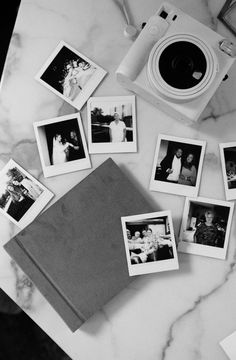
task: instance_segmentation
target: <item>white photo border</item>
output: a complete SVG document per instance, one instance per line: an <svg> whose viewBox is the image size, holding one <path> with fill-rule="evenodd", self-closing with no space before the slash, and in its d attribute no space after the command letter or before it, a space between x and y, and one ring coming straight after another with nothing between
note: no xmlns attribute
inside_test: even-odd
<svg viewBox="0 0 236 360"><path fill-rule="evenodd" d="M224 150L227 148L235 147L236 149L236 141L234 142L221 143L219 144L221 163L223 180L224 184L224 188L225 192L226 200L232 200L236 199L236 188L234 189L229 189L228 184L226 172L226 166L225 161Z"/></svg>
<svg viewBox="0 0 236 360"><path fill-rule="evenodd" d="M121 221L123 234L124 243L128 268L129 276L133 276L157 272L174 270L178 270L179 266L177 250L175 238L172 218L170 209L166 211L161 211L136 215L121 217ZM134 221L138 220L155 219L159 217L162 217L167 215L168 219L170 228L171 239L173 244L173 253L174 257L171 259L161 260L153 262L138 264L131 264L128 246L127 237L126 226L126 222Z"/></svg>
<svg viewBox="0 0 236 360"><path fill-rule="evenodd" d="M89 153L93 154L100 153L120 153L137 152L137 136L136 113L136 99L135 95L126 95L122 96L114 96L92 97L90 98L87 103L88 132L88 141ZM132 111L133 133L133 142L111 143L92 143L92 134L91 111L91 107L94 102L99 102L103 103L108 102L106 103L128 104L128 103L132 105Z"/></svg>
<svg viewBox="0 0 236 360"><path fill-rule="evenodd" d="M229 239L231 228L232 219L234 208L234 203L221 200L218 200L201 197L196 198L186 198L183 213L181 225L179 235L178 251L181 252L191 254L198 255L215 258L223 260L226 258ZM217 205L229 208L229 214L225 236L224 247L220 248L211 246L187 242L182 240L182 235L186 228L188 215L190 207L191 202L198 203L203 203Z"/></svg>
<svg viewBox="0 0 236 360"><path fill-rule="evenodd" d="M21 173L22 172L28 178L40 187L43 191L27 211L18 222L14 218L1 208L0 207L0 212L3 214L16 225L20 228L23 229L33 221L46 206L49 202L54 196L54 194L35 178L30 174L16 162L12 159L10 159L6 165L1 169L0 174L0 179L3 174L6 174L7 170L13 167L17 167Z"/></svg>
<svg viewBox="0 0 236 360"><path fill-rule="evenodd" d="M63 40L59 42L59 43L43 65L35 76L35 79L47 88L67 102L78 110L82 108L88 99L98 86L103 79L107 75L107 71L98 65L86 56L75 49ZM64 46L71 50L74 54L78 56L92 65L96 68L95 72L86 84L84 89L82 89L78 97L73 101L68 98L58 91L45 81L41 77L50 65L54 59L60 51Z"/></svg>
<svg viewBox="0 0 236 360"><path fill-rule="evenodd" d="M158 137L154 157L150 183L149 189L152 191L156 191L173 194L186 196L193 197L197 197L199 190L202 170L206 147L206 140L198 140L186 138L170 136L170 135L159 134ZM198 167L197 177L195 186L191 186L187 185L170 183L164 181L156 180L154 179L155 175L158 158L161 143L162 139L167 141L183 143L191 145L196 145L201 147L201 152Z"/></svg>
<svg viewBox="0 0 236 360"><path fill-rule="evenodd" d="M91 164L89 155L85 136L81 119L80 113L74 113L72 114L66 115L50 119L34 122L33 125L36 139L43 172L45 178L62 174L91 168ZM38 129L43 126L58 123L64 121L69 121L74 119L77 119L79 129L85 155L85 158L75 160L60 164L50 165L47 166L44 159L42 146Z"/></svg>

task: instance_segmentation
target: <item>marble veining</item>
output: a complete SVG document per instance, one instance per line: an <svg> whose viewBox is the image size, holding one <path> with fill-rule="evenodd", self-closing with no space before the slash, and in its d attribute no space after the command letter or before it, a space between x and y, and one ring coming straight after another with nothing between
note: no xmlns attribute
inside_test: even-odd
<svg viewBox="0 0 236 360"><path fill-rule="evenodd" d="M228 270L224 276L223 280L215 287L212 289L207 293L199 296L194 302L191 308L187 310L182 314L173 322L169 328L167 339L165 345L162 350L161 360L166 360L168 357L168 351L175 340L174 332L178 330L175 329L177 328L179 323L195 311L197 311L199 306L209 299L209 297L213 295L222 289L222 288L230 279L232 274L235 272L236 268L236 251L234 252L233 261L229 264L229 268ZM199 351L195 350L197 351L196 356L194 359L201 359L201 357L199 357Z"/></svg>
<svg viewBox="0 0 236 360"><path fill-rule="evenodd" d="M29 279L21 270L17 264L12 260L11 265L13 269L16 280L16 285L15 283L16 291L16 299L19 306L24 310L30 310L32 305L32 299L34 291L34 285Z"/></svg>
<svg viewBox="0 0 236 360"><path fill-rule="evenodd" d="M22 0L6 61L0 95L0 168L4 165L11 157L56 194L50 206L106 159L111 156L157 210L171 209L176 236L178 236L184 202L184 197L149 191L149 183L156 140L158 133L183 137L206 140L207 144L199 195L218 199L225 200L218 146L219 142L236 141L235 105L236 81L235 64L229 71L229 78L222 83L202 114L200 122L194 126L187 127L164 114L137 96L137 118L138 152L131 154L95 154L91 156L92 169L44 179L33 130L33 122L71 113L77 111L34 80L34 76L61 39L66 41L106 69L109 73L93 95L98 96L130 94L118 84L115 78L115 70L133 42L122 35L127 20L122 5L122 0L67 0ZM236 224L234 215L227 257L225 261L182 254L179 255L180 271L141 276L135 279L127 288L84 324L76 333L72 334L58 315L1 246L0 250L0 286L54 339L73 360L93 360L94 356L106 360L210 360L227 360L218 342L235 330L236 318L235 300L236 296ZM175 5L222 35L235 41L235 37L216 19L224 0L175 0ZM141 26L160 6L161 0L126 0L132 24L139 30ZM1 238L2 245L19 232L18 228L0 214ZM87 110L86 105L80 110L84 128L87 137Z"/></svg>

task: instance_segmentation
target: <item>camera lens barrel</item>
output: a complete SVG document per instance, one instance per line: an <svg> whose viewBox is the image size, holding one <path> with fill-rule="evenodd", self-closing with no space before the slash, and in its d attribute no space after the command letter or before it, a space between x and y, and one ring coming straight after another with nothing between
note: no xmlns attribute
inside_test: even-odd
<svg viewBox="0 0 236 360"><path fill-rule="evenodd" d="M153 47L150 53L147 68L147 73L148 79L153 89L156 90L167 99L177 102L183 102L190 101L199 96L208 89L215 77L218 67L218 62L215 54L212 48L207 45L202 39L190 34L174 34L176 35L167 36L159 40Z"/></svg>

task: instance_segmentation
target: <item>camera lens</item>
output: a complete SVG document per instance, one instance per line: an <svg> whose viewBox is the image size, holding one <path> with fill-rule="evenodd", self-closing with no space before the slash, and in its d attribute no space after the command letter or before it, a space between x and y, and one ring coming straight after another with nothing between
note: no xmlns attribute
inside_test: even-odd
<svg viewBox="0 0 236 360"><path fill-rule="evenodd" d="M158 65L159 67L160 74L164 81L169 85L177 89L188 89L193 87L200 83L206 73L207 65L206 59L204 54L200 48L196 45L191 42L185 41L178 41L171 44L165 48L160 56Z"/></svg>

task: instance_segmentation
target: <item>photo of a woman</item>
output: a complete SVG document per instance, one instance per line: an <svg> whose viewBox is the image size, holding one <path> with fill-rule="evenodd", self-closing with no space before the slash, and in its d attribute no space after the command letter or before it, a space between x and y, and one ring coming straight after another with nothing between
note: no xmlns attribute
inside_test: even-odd
<svg viewBox="0 0 236 360"><path fill-rule="evenodd" d="M200 223L197 227L196 231L194 235L194 242L199 244L213 246L217 246L217 242L219 234L219 232L217 226L213 223L214 217L214 212L209 210L205 212L205 221Z"/></svg>
<svg viewBox="0 0 236 360"><path fill-rule="evenodd" d="M199 197L197 198L186 198L185 203L181 227L179 237L178 250L181 252L224 259L225 259L226 255L232 218L234 203L223 201Z"/></svg>
<svg viewBox="0 0 236 360"><path fill-rule="evenodd" d="M191 186L195 186L196 182L197 172L196 168L194 164L194 155L191 153L189 153L183 163L180 173L178 181L179 184L187 185Z"/></svg>

